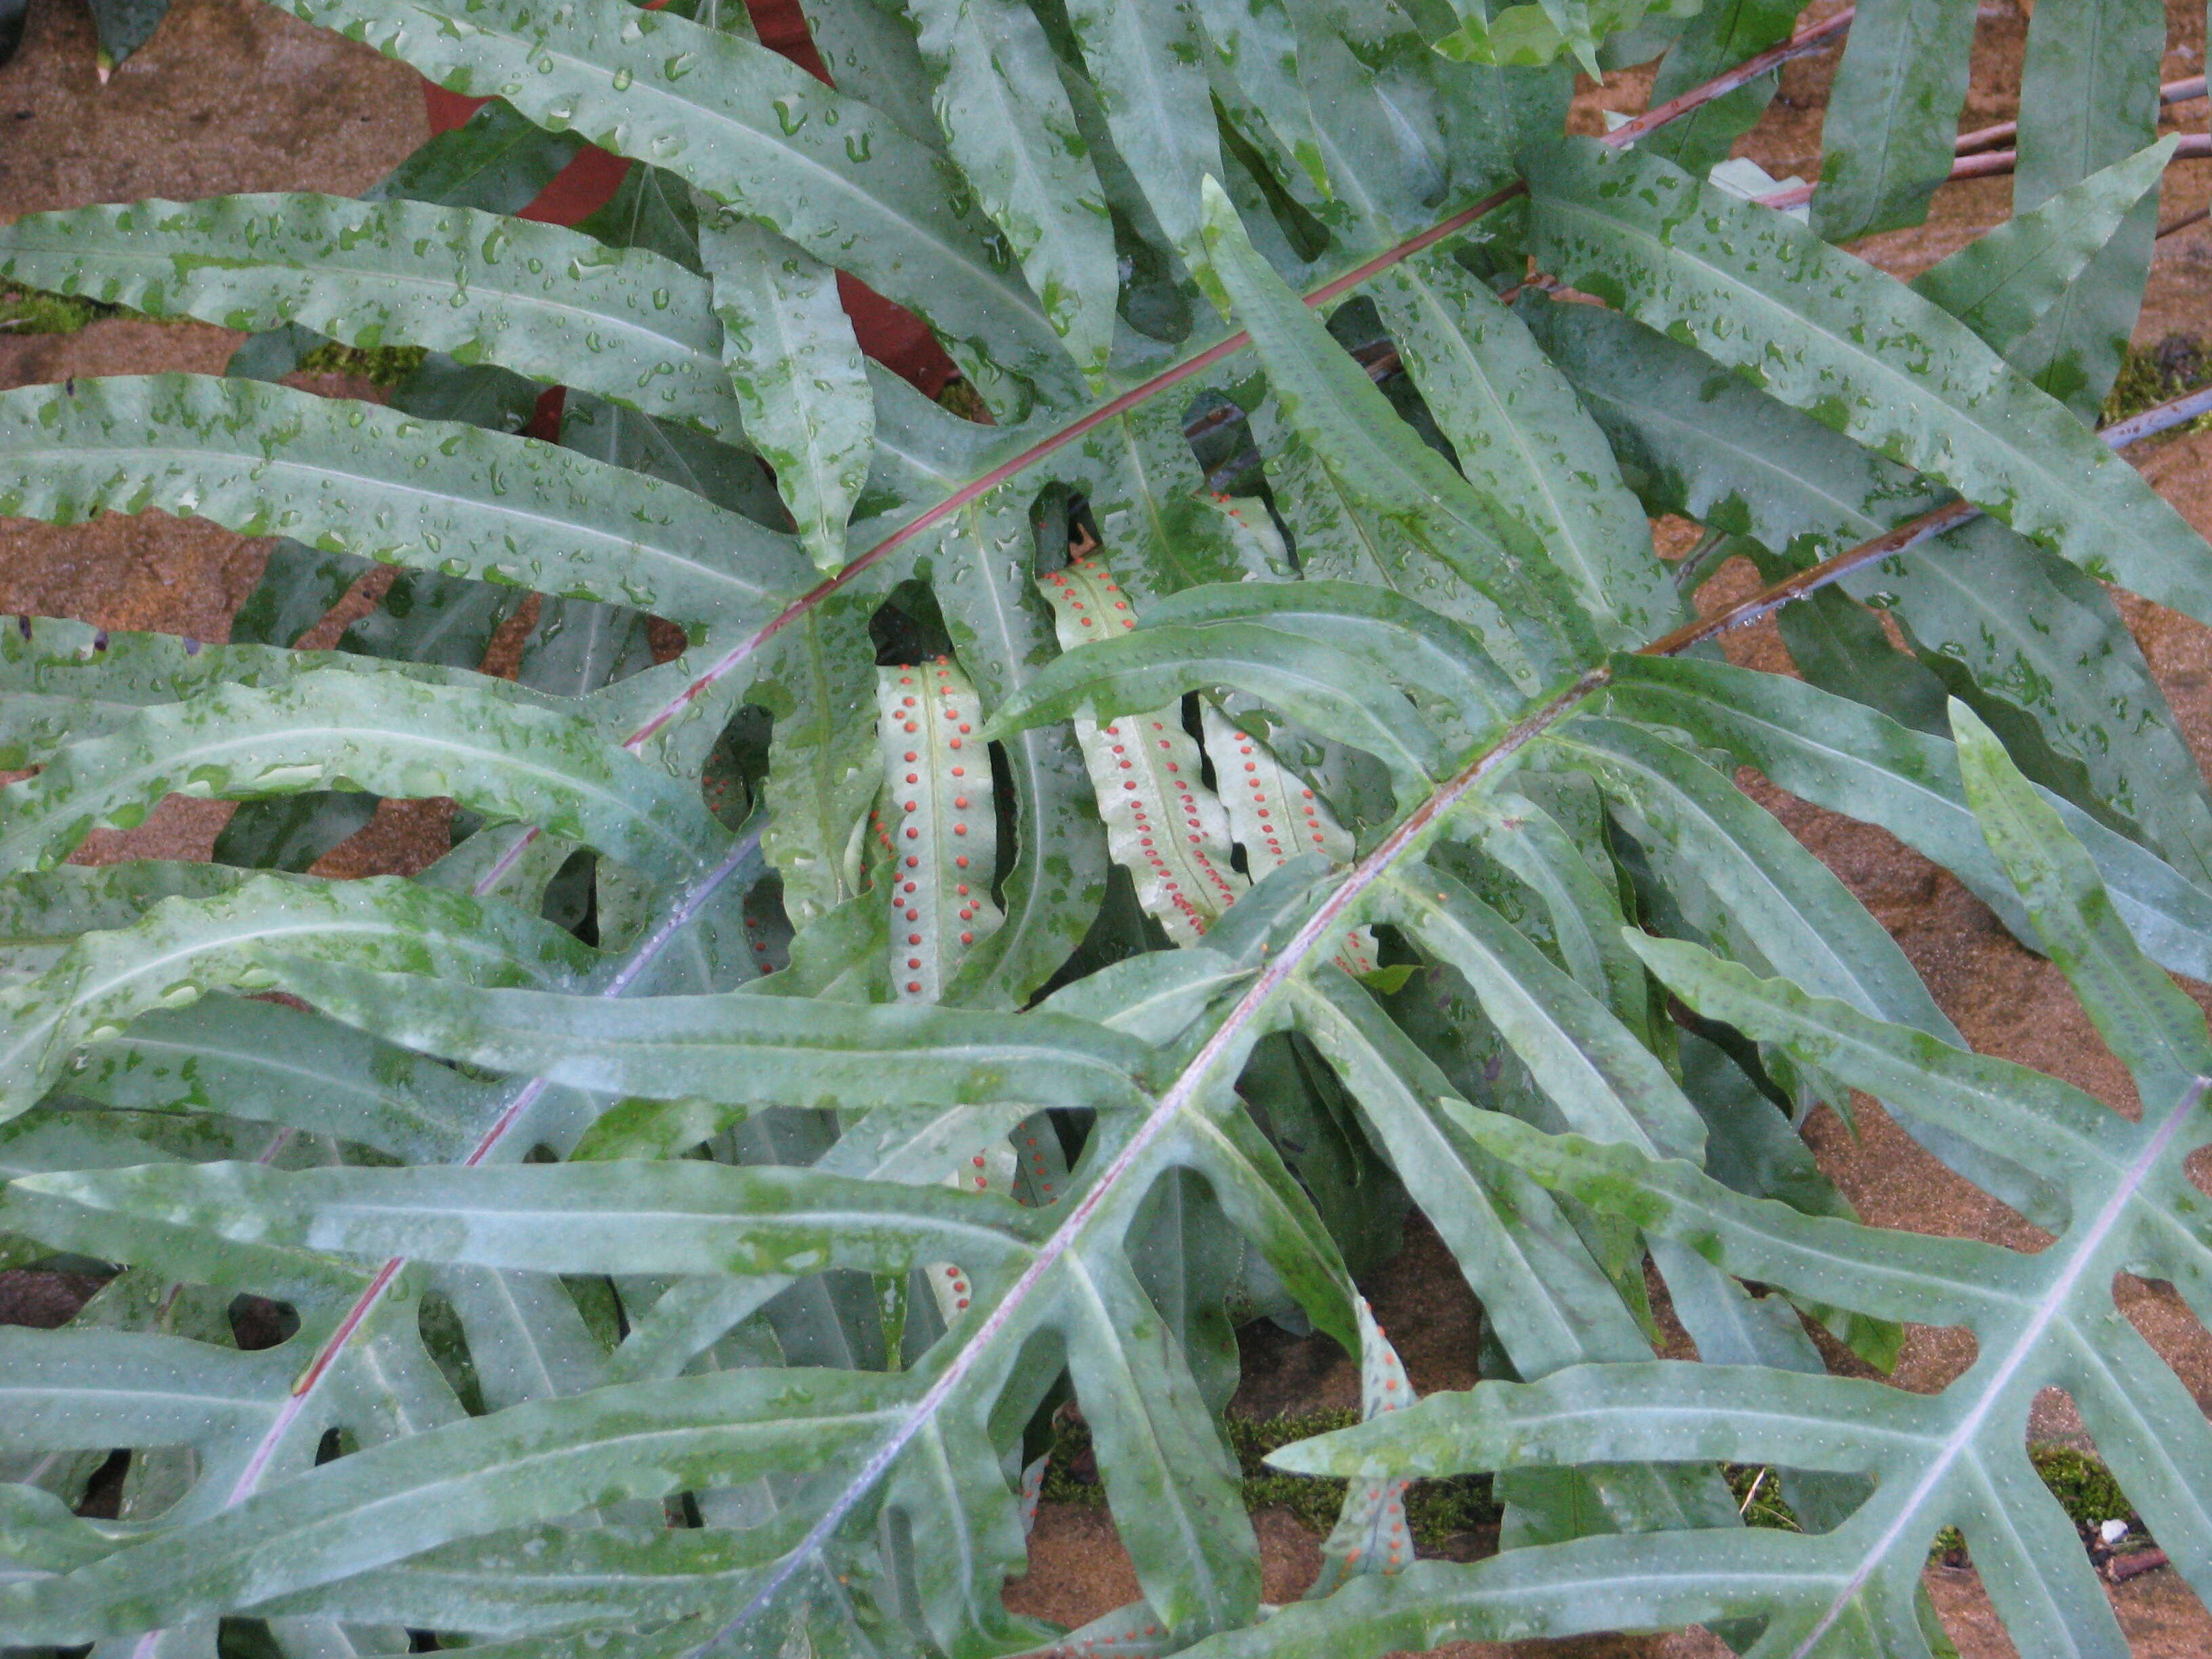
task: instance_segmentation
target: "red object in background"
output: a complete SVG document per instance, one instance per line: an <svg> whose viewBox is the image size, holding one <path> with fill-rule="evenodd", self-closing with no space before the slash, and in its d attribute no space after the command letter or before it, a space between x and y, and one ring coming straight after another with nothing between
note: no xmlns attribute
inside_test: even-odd
<svg viewBox="0 0 2212 1659"><path fill-rule="evenodd" d="M863 351L933 398L957 370L919 318L840 270L837 276L841 300ZM595 147L586 146L520 216L559 225L574 225L609 200L632 163ZM762 42L827 83L831 80L811 39L797 0L746 0ZM428 123L434 134L459 126L488 100L465 97L425 82ZM557 428L558 405L542 399L532 430L548 419Z"/></svg>

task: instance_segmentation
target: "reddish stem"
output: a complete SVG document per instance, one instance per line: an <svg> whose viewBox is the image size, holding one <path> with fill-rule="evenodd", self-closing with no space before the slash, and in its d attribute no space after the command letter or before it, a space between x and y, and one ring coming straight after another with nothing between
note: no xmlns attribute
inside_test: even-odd
<svg viewBox="0 0 2212 1659"><path fill-rule="evenodd" d="M2017 137L2018 122L2011 119L1958 136L1954 147L1956 153L1962 154L1998 144L2010 143ZM2189 101L2206 96L2206 77L2201 75L2166 83L2160 88L2160 105Z"/></svg>
<svg viewBox="0 0 2212 1659"><path fill-rule="evenodd" d="M1607 142L1630 143L1662 125L1743 86L1791 60L1821 51L1848 30L1855 17L1855 9L1847 9L1795 34L1790 39L1751 58L1738 66L1650 110L1607 135Z"/></svg>
<svg viewBox="0 0 2212 1659"><path fill-rule="evenodd" d="M1964 500L1949 502L1869 541L1772 585L1711 617L1678 629L1641 648L1636 654L1658 656L1674 655L1739 627L1747 625L1853 573L1920 544L1981 515L1981 510ZM2116 451L2212 412L2212 386L2185 394L2100 429L2098 436Z"/></svg>
<svg viewBox="0 0 2212 1659"><path fill-rule="evenodd" d="M1210 368L1249 343L1249 334L1241 329L1047 435L1010 460L958 489L854 558L843 569L791 603L781 614L712 663L625 740L634 753L693 702L750 659L785 629L899 548L925 533L999 485L1126 411ZM1847 9L1606 134L1599 142L1620 149L1796 57L1820 50L1847 29L1855 13ZM1468 228L1481 216L1527 193L1526 183L1516 180L1305 295L1310 307L1328 304L1381 272Z"/></svg>
<svg viewBox="0 0 2212 1659"><path fill-rule="evenodd" d="M2017 169L2017 151L2007 149L1961 156L1954 163L1945 182L1954 182L1972 178L2010 174ZM1753 198L1763 205L1783 210L1808 201L1815 187L1811 185L1798 185ZM2212 134L2191 134L2182 136L2171 158L2172 161L2212 158Z"/></svg>

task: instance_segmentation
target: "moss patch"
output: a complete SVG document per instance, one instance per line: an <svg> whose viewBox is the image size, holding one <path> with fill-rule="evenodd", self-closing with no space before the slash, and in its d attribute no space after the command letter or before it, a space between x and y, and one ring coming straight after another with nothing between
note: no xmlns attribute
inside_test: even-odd
<svg viewBox="0 0 2212 1659"><path fill-rule="evenodd" d="M2045 1443L2029 1447L2030 1463L2078 1530L2087 1534L2106 1520L2132 1521L2135 1510L2108 1469L2098 1461L2069 1447ZM1747 1525L1801 1530L1797 1520L1780 1496L1771 1471L1752 1466L1732 1466L1728 1472L1730 1486L1741 1504ZM1957 1528L1945 1527L1930 1545L1929 1556L1964 1565L1966 1557L1966 1540Z"/></svg>
<svg viewBox="0 0 2212 1659"><path fill-rule="evenodd" d="M2124 419L2174 398L2212 380L2212 349L2196 336L2171 333L2152 348L2129 347L2113 386L2100 410L2102 424ZM2199 417L2182 429L2192 431L2212 429L2212 414Z"/></svg>
<svg viewBox="0 0 2212 1659"><path fill-rule="evenodd" d="M1222 1425L1242 1471L1243 1500L1247 1510L1280 1509L1316 1534L1326 1535L1334 1525L1347 1485L1341 1480L1284 1474L1265 1465L1267 1454L1286 1444L1357 1423L1359 1415L1352 1410L1325 1410L1262 1419L1230 1417ZM1486 1474L1414 1482L1407 1495L1408 1521L1418 1546L1433 1551L1455 1535L1497 1525L1499 1513ZM1086 1425L1064 1420L1057 1425L1042 1495L1049 1501L1095 1505L1104 1503Z"/></svg>
<svg viewBox="0 0 2212 1659"><path fill-rule="evenodd" d="M414 373L427 357L427 351L420 347L394 346L364 349L349 346L335 341L325 341L302 357L298 372L304 374L333 374L363 378L380 387L392 387Z"/></svg>
<svg viewBox="0 0 2212 1659"><path fill-rule="evenodd" d="M956 376L945 383L935 399L940 406L965 420L979 423L990 423L992 418L981 397L965 378Z"/></svg>
<svg viewBox="0 0 2212 1659"><path fill-rule="evenodd" d="M80 331L89 323L106 318L137 316L127 309L81 297L58 295L34 289L0 288L0 336L70 334Z"/></svg>

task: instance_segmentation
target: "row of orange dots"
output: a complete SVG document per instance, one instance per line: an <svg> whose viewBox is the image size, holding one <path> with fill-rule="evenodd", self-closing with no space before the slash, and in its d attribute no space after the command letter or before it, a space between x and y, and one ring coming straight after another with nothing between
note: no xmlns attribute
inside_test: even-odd
<svg viewBox="0 0 2212 1659"><path fill-rule="evenodd" d="M1335 958L1337 963L1356 977L1376 971L1376 963L1363 946L1363 928L1356 927L1346 933L1345 948Z"/></svg>
<svg viewBox="0 0 2212 1659"><path fill-rule="evenodd" d="M1396 1573L1403 1566L1405 1547L1405 1528L1402 1509L1394 1515L1382 1571L1386 1576ZM1361 1546L1354 1545L1346 1551L1346 1564L1349 1568L1358 1562L1366 1552ZM1370 1504L1380 1504L1383 1498L1384 1487L1369 1487L1366 1492L1366 1499ZM1403 1487L1404 1482L1392 1482L1393 1486Z"/></svg>
<svg viewBox="0 0 2212 1659"><path fill-rule="evenodd" d="M910 926L920 921L917 882L912 872L920 867L920 855L909 853L904 861L908 875L895 884L891 903L894 928L902 919ZM951 750L961 750L963 737L970 732L969 724L959 721L957 709L951 705L955 691L940 658L939 669L944 718L957 724L958 733L947 738ZM909 692L900 698L901 710L912 711L902 722L902 730L908 734L919 733L918 696ZM919 811L918 795L901 802L903 813L911 815ZM919 771L908 771L902 779L908 790L920 785ZM904 750L902 760L913 766L920 761L919 750ZM903 832L907 841L919 840L920 829L909 823ZM908 947L919 947L924 937L915 931L907 935ZM963 837L969 833L966 823L955 821L952 835ZM909 994L920 994L924 988L918 979L906 983ZM957 810L965 811L970 804L966 795L958 795L953 803ZM923 964L918 956L907 958L907 969L917 971ZM957 867L965 870L969 863L967 854L956 854ZM959 912L963 920L973 920L973 903ZM912 675L902 675L899 683L903 688L914 685ZM960 896L969 896L968 884L961 883L957 889ZM954 766L951 774L956 777L964 776L964 766ZM963 933L962 944L973 944L973 933Z"/></svg>
<svg viewBox="0 0 2212 1659"><path fill-rule="evenodd" d="M961 1269L956 1266L947 1266L944 1270L956 1299L956 1310L963 1310L969 1305L969 1286ZM984 1185L982 1180L979 1177L977 1185ZM980 1164L983 1161L979 1158L976 1162Z"/></svg>
<svg viewBox="0 0 2212 1659"><path fill-rule="evenodd" d="M1053 572L1048 579L1051 585L1062 590L1062 598L1082 627L1087 629L1096 627L1096 618L1082 614L1088 607L1076 596L1077 587L1062 572ZM1079 556L1070 560L1071 568L1088 574L1094 574L1107 594L1118 594L1121 591L1093 562ZM1120 619L1124 630L1133 629L1136 625L1126 599L1113 600L1113 610L1122 614Z"/></svg>
<svg viewBox="0 0 2212 1659"><path fill-rule="evenodd" d="M1143 852L1168 900L1200 934L1205 932L1207 919L1170 874L1153 840L1153 830L1140 799L1127 801ZM1189 856L1218 890L1224 907L1234 901L1236 890L1212 865L1203 851L1203 838L1194 832L1187 837L1195 850ZM1062 573L1054 572L1048 579L1083 628L1094 628L1097 619L1083 614L1088 607L1077 595L1078 586ZM1121 591L1093 561L1078 556L1070 561L1070 568L1097 580L1103 593L1118 595ZM1194 831L1201 828L1187 778L1176 784L1188 830ZM1125 630L1136 627L1126 599L1117 598L1111 602ZM1134 763L1126 757L1126 745L1112 744L1120 770L1134 770ZM1139 790L1135 781L1124 780L1124 792L1133 795ZM1115 725L1103 728L1109 738L1122 735ZM1180 775L1180 765L1167 762L1168 772ZM1159 738L1160 749L1171 749L1170 738ZM1162 722L1152 722L1154 732L1166 731Z"/></svg>
<svg viewBox="0 0 2212 1659"><path fill-rule="evenodd" d="M1248 775L1246 781L1250 785L1257 815L1265 826L1271 818L1264 783L1258 775L1258 764L1249 734L1239 733L1238 754L1243 758L1243 771ZM1326 848L1326 840L1320 825L1313 791L1309 787L1301 791L1305 826L1316 848ZM1267 850L1280 862L1285 858L1274 826L1269 825L1261 831L1267 839Z"/></svg>
<svg viewBox="0 0 2212 1659"><path fill-rule="evenodd" d="M1176 777L1174 785L1190 833L1188 837L1194 850L1191 855L1206 878L1214 884L1224 908L1235 900L1237 890L1213 867L1203 849L1198 804L1193 792L1197 781L1182 774L1179 763L1170 759L1164 763L1167 772ZM1170 752L1173 738L1164 734L1157 738L1158 749ZM1166 733L1170 728L1162 721L1155 719L1151 724L1154 733Z"/></svg>
<svg viewBox="0 0 2212 1659"><path fill-rule="evenodd" d="M892 884L891 920L895 930L902 921L911 926L920 921L918 884L914 872L920 867L921 857L910 852L904 858L905 873ZM902 731L908 734L917 734L920 727L915 714L909 711L902 721ZM917 697L909 691L900 697L901 710L916 711ZM920 772L910 770L903 775L903 784L911 791L920 783ZM911 815L920 809L917 795L902 801L902 812ZM909 823L902 831L906 841L919 841L921 833L919 827ZM902 759L911 767L921 760L919 749L904 750ZM905 988L909 994L920 994L924 988L921 981L909 981ZM920 933L908 933L907 941L910 948L923 943ZM922 964L920 957L908 957L906 965L910 971L919 969ZM899 683L902 687L913 687L912 675L902 674Z"/></svg>
<svg viewBox="0 0 2212 1659"><path fill-rule="evenodd" d="M1388 1346L1384 1330L1378 1322L1374 1326L1378 1341L1383 1344L1381 1362L1384 1373L1380 1397L1370 1404L1369 1415L1395 1410L1412 1403L1410 1389L1405 1388L1401 1374L1401 1366L1395 1352ZM1405 1546L1405 1516L1402 1506L1393 1512L1384 1572L1395 1573L1403 1565ZM1366 1494L1370 1504L1381 1504L1385 1494L1382 1487L1370 1487ZM1391 1483L1402 1492L1404 1482ZM1358 1550L1352 1552L1352 1559L1357 1559Z"/></svg>
<svg viewBox="0 0 2212 1659"><path fill-rule="evenodd" d="M962 738L969 732L969 725L957 721L957 714L951 703L957 689L951 684L951 673L942 657L936 663L940 692L945 700L944 717L957 723L958 733L949 739L949 746L955 750L962 749ZM965 902L957 914L961 921L973 921L979 902L972 896L968 884L957 883L955 895ZM957 793L952 803L957 811L965 811L971 806L968 795ZM951 775L957 780L967 776L964 763L951 767ZM964 931L959 935L962 945L972 945L975 939L972 931ZM957 856L957 866L964 870L968 865L967 856L963 854ZM963 836L967 833L965 823L955 823L954 835Z"/></svg>
<svg viewBox="0 0 2212 1659"><path fill-rule="evenodd" d="M1033 1159L1033 1179L1041 1195L1049 1195L1053 1190L1053 1182L1043 1178L1049 1171L1045 1154L1041 1151L1036 1151ZM1035 1149L1040 1145L1036 1136L1025 1137L1025 1147Z"/></svg>
<svg viewBox="0 0 2212 1659"><path fill-rule="evenodd" d="M770 955L771 946L764 934L765 922L750 913L744 917L743 927L744 933L750 937L752 951L757 957L766 958ZM757 964L761 975L764 976L777 970L772 961L763 960Z"/></svg>
<svg viewBox="0 0 2212 1659"><path fill-rule="evenodd" d="M1135 781L1124 780L1124 790L1133 796L1125 802L1139 836L1139 848L1167 898L1200 934L1206 931L1206 919L1182 891L1180 884L1169 872L1169 868L1155 843L1153 830ZM1133 770L1135 763L1126 757L1126 744L1116 743L1110 745L1110 753L1121 757L1115 763L1121 770ZM1103 731L1109 739L1121 736L1118 726L1109 725ZM1204 866L1203 852L1193 854L1193 858ZM1189 838L1195 842L1200 839L1194 836Z"/></svg>
<svg viewBox="0 0 2212 1659"><path fill-rule="evenodd" d="M1139 1627L1133 1626L1118 1635L1085 1637L1080 1643L1062 1643L1042 1651L1050 1659L1091 1659L1102 1650L1109 1654L1125 1642L1132 1644L1158 1638L1161 1627L1154 1624Z"/></svg>

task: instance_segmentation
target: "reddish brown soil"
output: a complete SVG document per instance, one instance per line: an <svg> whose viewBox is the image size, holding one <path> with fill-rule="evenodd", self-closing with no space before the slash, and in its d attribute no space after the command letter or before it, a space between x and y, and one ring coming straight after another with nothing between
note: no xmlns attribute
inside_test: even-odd
<svg viewBox="0 0 2212 1659"><path fill-rule="evenodd" d="M424 132L418 84L408 71L251 0L181 0L157 38L101 89L93 76L91 29L76 0L33 0L25 49L0 75L0 216L88 202L267 189L359 190L410 149ZM1946 1010L1977 1046L2053 1071L2133 1113L2125 1077L2100 1048L2054 969L2016 945L1954 880L1879 832L1803 805L1747 776L1746 784L1851 886L1897 937ZM26 611L220 639L258 574L264 546L200 524L149 514L64 530L0 520L0 613ZM2034 1248L2033 1230L1922 1153L1870 1103L1861 1103L1857 1137L1824 1114L1809 1132L1821 1160L1870 1222ZM1366 1287L1419 1389L1461 1387L1473 1380L1476 1310L1441 1245L1417 1226L1406 1251ZM80 375L221 368L234 337L214 328L105 322L70 337L0 338L0 389ZM1038 1516L1030 1576L1008 1591L1018 1609L1076 1625L1135 1598L1136 1582L1102 1511L1052 1504ZM1355 1376L1331 1345L1249 1332L1245 1381L1234 1409L1261 1414L1354 1401ZM2124 599L2125 613L2202 759L2212 758L2212 632L2153 605ZM1834 60L1832 54L1789 65L1767 119L1739 147L1777 175L1816 176L1820 118ZM2005 216L2009 181L1992 179L1946 187L1926 226L1871 240L1859 252L1899 274L1913 274ZM2115 1589L2112 1598L2136 1651L2149 1659L2212 1653L2212 1620L2173 1573L2159 1571ZM2160 242L2138 340L2212 331L2204 296L2212 231L2202 226ZM2025 15L2004 0L1981 6L1976 75L1962 125L1975 127L2015 113ZM2123 1282L2122 1304L2212 1410L2212 1342L2165 1286ZM442 815L428 804L391 810L343 851L345 872L413 868L443 844ZM1704 1632L1449 1649L1455 1659L1546 1654L1565 1659L1716 1659L1724 1650ZM103 834L93 856L204 856L228 808L175 800L130 837ZM2142 460L2147 477L2202 530L2212 534L2212 435L2176 440ZM1972 1571L1936 1567L1927 1582L1966 1659L2011 1654ZM1292 1599L1317 1568L1316 1540L1283 1513L1260 1516L1269 1599ZM1896 1380L1915 1390L1940 1388L1972 1355L1960 1333L1914 1328ZM2203 70L2203 9L2172 0L2166 79ZM1649 76L1632 73L1580 100L1579 125L1597 131L1600 108L1640 109ZM2171 171L2162 208L2169 219L2212 196L2212 164ZM2038 1403L2034 1435L2087 1444L2069 1402L2054 1392ZM1770 626L1729 637L1735 659L1786 671L1788 660ZM1748 570L1727 570L1701 597L1711 606L1749 590ZM2201 101L2169 112L2194 131L2206 124ZM50 1323L57 1309L18 1305L9 1316Z"/></svg>

